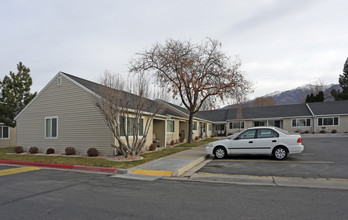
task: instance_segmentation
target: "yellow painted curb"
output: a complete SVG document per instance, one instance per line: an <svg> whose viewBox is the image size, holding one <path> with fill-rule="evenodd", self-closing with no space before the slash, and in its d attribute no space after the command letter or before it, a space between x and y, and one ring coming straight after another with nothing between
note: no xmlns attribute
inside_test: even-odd
<svg viewBox="0 0 348 220"><path fill-rule="evenodd" d="M0 176L10 175L13 174L25 172L37 170L39 170L41 169L37 167L33 167L29 166L27 167L12 168L10 169L0 170Z"/></svg>
<svg viewBox="0 0 348 220"><path fill-rule="evenodd" d="M131 173L131 174L135 174L148 175L166 176L172 176L173 172L174 171L169 171L153 170L136 170Z"/></svg>

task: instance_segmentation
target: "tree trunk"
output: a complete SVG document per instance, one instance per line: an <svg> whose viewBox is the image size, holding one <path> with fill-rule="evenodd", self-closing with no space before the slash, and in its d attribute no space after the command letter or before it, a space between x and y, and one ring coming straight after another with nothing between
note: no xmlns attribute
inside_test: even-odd
<svg viewBox="0 0 348 220"><path fill-rule="evenodd" d="M191 143L192 142L192 138L193 124L193 113L190 113L189 118L188 134L188 136L187 143Z"/></svg>

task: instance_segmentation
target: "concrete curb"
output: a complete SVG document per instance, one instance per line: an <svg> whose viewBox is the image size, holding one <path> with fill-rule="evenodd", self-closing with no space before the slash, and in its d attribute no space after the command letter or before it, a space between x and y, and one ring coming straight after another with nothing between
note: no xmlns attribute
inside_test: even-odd
<svg viewBox="0 0 348 220"><path fill-rule="evenodd" d="M207 173L197 173L192 175L190 179L191 181L210 182L227 183L243 185L276 186L295 187L314 188L335 189L339 189L348 190L348 179L324 178L313 178L291 177L264 176L240 175L217 174Z"/></svg>
<svg viewBox="0 0 348 220"><path fill-rule="evenodd" d="M75 170L90 171L108 173L113 173L119 169L117 168L100 167L88 166L76 165L60 164L46 163L34 162L14 161L4 160L0 160L0 164L9 164L16 165L33 166L46 167L51 168L68 169Z"/></svg>
<svg viewBox="0 0 348 220"><path fill-rule="evenodd" d="M185 173L185 172L189 170L206 160L209 156L210 155L206 155L201 157L200 157L196 159L190 163L186 165L185 166L178 169L173 172L172 177L176 177L180 176Z"/></svg>

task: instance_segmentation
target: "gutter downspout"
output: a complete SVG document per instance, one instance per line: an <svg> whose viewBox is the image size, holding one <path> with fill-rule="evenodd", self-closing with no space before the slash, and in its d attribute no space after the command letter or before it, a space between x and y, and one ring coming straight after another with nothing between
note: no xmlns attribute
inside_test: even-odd
<svg viewBox="0 0 348 220"><path fill-rule="evenodd" d="M306 105L306 106L312 115L313 120L312 131L313 132L314 132L315 126L316 116L315 115L308 104L307 102Z"/></svg>

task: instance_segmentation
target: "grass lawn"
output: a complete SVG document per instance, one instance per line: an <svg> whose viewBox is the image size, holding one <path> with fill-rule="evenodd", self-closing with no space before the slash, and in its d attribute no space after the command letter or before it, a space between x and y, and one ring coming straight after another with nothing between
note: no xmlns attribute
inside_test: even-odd
<svg viewBox="0 0 348 220"><path fill-rule="evenodd" d="M29 162L53 163L58 164L80 165L91 166L106 167L121 168L125 169L140 165L147 162L166 156L179 152L190 149L191 147L195 147L203 145L218 139L208 138L207 139L191 143L190 144L186 143L178 145L173 148L164 149L160 151L153 152L140 155L145 159L134 161L129 161L123 162L111 161L103 158L83 157L56 156L32 155L28 154L24 155L16 154L6 154L9 153L14 153L14 147L0 148L0 160L24 161Z"/></svg>
<svg viewBox="0 0 348 220"><path fill-rule="evenodd" d="M103 158L81 157L57 156L30 155L8 154L6 153L14 153L14 147L8 147L6 148L0 148L0 160L6 160L21 161L32 162L51 163L60 164L79 165L92 166L121 168L125 169L133 167L165 156L189 149L190 148L171 148L149 153L144 154L140 155L145 159L135 161L119 162L115 161L111 161Z"/></svg>
<svg viewBox="0 0 348 220"><path fill-rule="evenodd" d="M206 138L206 139L199 141L190 143L186 143L175 146L177 147L196 147L207 144L214 141L216 141L219 139L210 138Z"/></svg>

